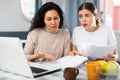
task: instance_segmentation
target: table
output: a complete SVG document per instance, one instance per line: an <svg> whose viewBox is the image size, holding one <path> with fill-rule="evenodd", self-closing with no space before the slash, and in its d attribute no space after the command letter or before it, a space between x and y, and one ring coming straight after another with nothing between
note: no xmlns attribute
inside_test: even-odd
<svg viewBox="0 0 120 80"><path fill-rule="evenodd" d="M28 78L23 76L18 75L8 72L7 72L0 70L0 80L64 80L63 75L63 71L64 70L60 71L50 74L46 75L33 79ZM81 64L79 67L79 72L80 72L78 76L77 75L77 80L87 80L86 77L85 68L84 64Z"/></svg>
<svg viewBox="0 0 120 80"><path fill-rule="evenodd" d="M63 71L59 71L51 74L46 75L33 79L32 79L18 75L8 72L7 72L0 70L0 80L64 80L63 75ZM87 80L87 77L85 65L84 63L82 64L78 67L79 69L79 75L77 76L77 80ZM102 78L99 80L110 80L110 79L106 79ZM111 78L111 80L116 80L115 79L113 79ZM117 80L120 80L120 76L119 79L116 79Z"/></svg>

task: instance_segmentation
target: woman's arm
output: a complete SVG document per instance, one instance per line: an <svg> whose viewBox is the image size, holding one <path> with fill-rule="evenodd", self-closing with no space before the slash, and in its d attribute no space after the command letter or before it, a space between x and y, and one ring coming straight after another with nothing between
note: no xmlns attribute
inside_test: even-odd
<svg viewBox="0 0 120 80"><path fill-rule="evenodd" d="M63 34L67 36L64 36L65 38L64 42L62 43L64 43L64 47L63 56L69 55L71 46L70 39L70 33L67 31L67 33Z"/></svg>
<svg viewBox="0 0 120 80"><path fill-rule="evenodd" d="M77 46L73 44L72 45L70 55L74 56L75 55L79 55L77 48Z"/></svg>

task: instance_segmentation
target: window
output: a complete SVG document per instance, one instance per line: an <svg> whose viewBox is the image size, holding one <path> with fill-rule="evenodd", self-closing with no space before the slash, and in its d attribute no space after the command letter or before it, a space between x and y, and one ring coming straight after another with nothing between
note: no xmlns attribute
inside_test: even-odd
<svg viewBox="0 0 120 80"><path fill-rule="evenodd" d="M20 0L20 6L22 11L24 15L27 19L27 20L31 20L33 17L35 13L35 0Z"/></svg>
<svg viewBox="0 0 120 80"><path fill-rule="evenodd" d="M104 24L108 26L113 28L114 31L120 31L120 0L100 0L100 10L102 14L102 20Z"/></svg>

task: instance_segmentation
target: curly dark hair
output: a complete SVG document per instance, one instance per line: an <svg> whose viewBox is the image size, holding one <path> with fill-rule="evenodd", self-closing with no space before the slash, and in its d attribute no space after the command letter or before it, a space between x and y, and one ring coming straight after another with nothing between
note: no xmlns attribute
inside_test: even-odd
<svg viewBox="0 0 120 80"><path fill-rule="evenodd" d="M30 31L36 28L44 28L45 27L44 18L46 12L50 10L56 10L58 12L60 19L59 29L60 27L61 29L65 26L63 25L64 23L64 19L63 12L60 7L56 4L52 2L48 2L43 5L42 6L36 13L34 17L31 22L31 24Z"/></svg>

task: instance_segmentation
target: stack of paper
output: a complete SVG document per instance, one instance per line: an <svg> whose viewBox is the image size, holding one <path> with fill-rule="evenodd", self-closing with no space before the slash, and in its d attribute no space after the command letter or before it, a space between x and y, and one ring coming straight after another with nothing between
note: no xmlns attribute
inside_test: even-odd
<svg viewBox="0 0 120 80"><path fill-rule="evenodd" d="M58 68L62 68L60 69L64 70L64 68L69 67L76 67L88 60L88 58L86 57L80 56L76 55L78 56L65 56L55 61L51 62L41 62L38 64L30 62L30 64L36 67L42 66L44 68L48 67L52 69L57 67Z"/></svg>

